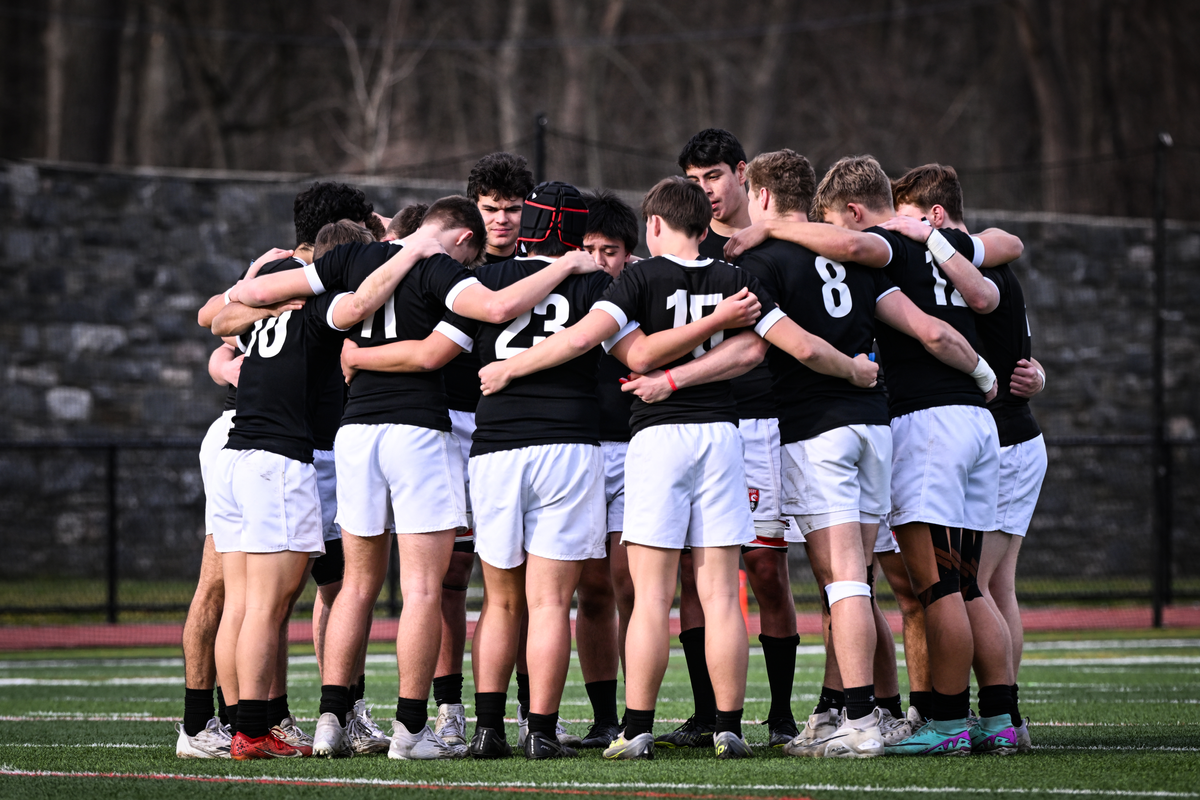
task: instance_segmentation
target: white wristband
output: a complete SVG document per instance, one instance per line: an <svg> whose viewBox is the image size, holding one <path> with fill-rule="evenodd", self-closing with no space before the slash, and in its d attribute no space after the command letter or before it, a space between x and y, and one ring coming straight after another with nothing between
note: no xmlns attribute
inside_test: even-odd
<svg viewBox="0 0 1200 800"><path fill-rule="evenodd" d="M1045 372L1041 369L1035 368L1041 380L1041 388L1038 390L1040 391L1044 390L1046 385L1046 377Z"/></svg>
<svg viewBox="0 0 1200 800"><path fill-rule="evenodd" d="M225 305L227 305L231 302L230 295L230 290L226 290L223 295Z"/></svg>
<svg viewBox="0 0 1200 800"><path fill-rule="evenodd" d="M975 381L979 389L986 394L996 382L996 375L990 366L982 356L980 356L976 368L970 375Z"/></svg>
<svg viewBox="0 0 1200 800"><path fill-rule="evenodd" d="M950 260L957 252L953 245L935 228L930 234L926 242L927 249L931 252L936 263L940 265Z"/></svg>

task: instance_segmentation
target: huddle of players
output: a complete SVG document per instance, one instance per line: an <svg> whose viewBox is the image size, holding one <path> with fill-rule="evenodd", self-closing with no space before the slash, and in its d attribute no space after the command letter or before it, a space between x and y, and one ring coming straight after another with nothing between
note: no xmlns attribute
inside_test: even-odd
<svg viewBox="0 0 1200 800"><path fill-rule="evenodd" d="M259 634L283 619L317 539L305 533L322 508L293 507L286 471L307 462L296 448L330 383L330 345L354 326L341 355L350 390L334 450L345 571L318 654L322 672L321 714L310 752L330 756L354 753L353 680L386 564L387 531L399 533L404 610L397 644L401 691L388 754L394 758L500 757L511 753L502 727L509 676L518 669L520 734L527 758L551 758L574 753L557 714L570 654L570 597L580 587L580 657L597 722L582 743L605 747L608 758L652 758L654 705L667 661L667 622L684 549L685 605L695 597L685 641L698 715L657 743L680 747L710 742L722 759L751 755L740 733L747 658L746 633L737 600L738 563L744 548L764 617L764 647L772 689L771 740L793 755L866 756L893 752L1003 751L1017 737L1011 656L1004 653L1003 684L981 683L981 721L969 729L958 695L934 691L929 724L914 732L901 717L893 656L894 713L874 696L877 609L872 601L870 562L881 517L890 513L931 628L944 624L950 594L997 608L984 591L957 593L961 529L995 531L997 439L983 399L995 376L974 350L973 314L959 295L959 281L977 291L978 263L1019 255L1019 242L996 231L987 241L918 226L856 233L892 217L891 185L872 159L843 159L816 189L810 165L791 151L765 154L749 164L732 134L711 129L694 136L680 160L690 179L664 179L642 201L650 259L633 261L637 218L611 194L584 199L567 184L541 184L521 203L504 189L438 201L405 245L347 244L299 270L273 271L230 289L212 325L214 333L248 334L246 375L257 365L276 394L290 381L291 417L276 415L285 403L242 390L220 474L234 496L212 527L228 521L225 576L273 593L273 613L249 628L251 603L226 602L224 616ZM786 569L786 540L805 541L834 620L829 650L844 688L845 717L819 709L799 733L789 703L797 637ZM306 754L308 746L264 725L277 639L234 634L236 662L220 673L225 697L246 671L231 750L236 759ZM473 647L478 726L467 748L461 702L461 645L444 591L460 593L470 569L467 505L459 446L469 437L469 492L486 593ZM266 493L290 498L273 545L251 530L282 508L263 509L254 480L283 480ZM524 164L502 153L482 161L475 173L519 172ZM615 719L617 641L626 674L626 718ZM877 337L890 374L886 397L867 354ZM756 243L733 266L703 252L724 237L730 254ZM892 426L911 440L893 472L889 403ZM445 253L470 263L487 237L487 263L470 274ZM732 386L767 355L770 375ZM430 683L440 706L434 730L425 725ZM943 426L974 426L974 451ZM283 459L276 474L252 461L261 450ZM913 455L919 468L944 474L896 477ZM991 465L990 516L985 475L967 484L981 461ZM264 362L289 351L294 363L272 374ZM517 213L527 256L511 257ZM470 389L472 352L479 360L480 399ZM1005 689L1002 731L993 711L999 687ZM713 699L711 722L700 709L704 692ZM840 227L803 222L811 211ZM785 535L784 515L794 516L800 530ZM774 415L762 379L773 381ZM916 414L916 432L896 423ZM978 552L962 560L983 572ZM446 394L460 406L451 421Z"/></svg>

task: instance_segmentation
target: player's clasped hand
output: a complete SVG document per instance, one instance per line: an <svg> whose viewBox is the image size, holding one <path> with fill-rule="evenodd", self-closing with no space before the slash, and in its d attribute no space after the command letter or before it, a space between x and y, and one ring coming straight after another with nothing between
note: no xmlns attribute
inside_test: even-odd
<svg viewBox="0 0 1200 800"><path fill-rule="evenodd" d="M1025 398L1031 398L1043 389L1042 376L1028 359L1020 359L1016 364L1016 368L1013 373L1010 382L1010 390L1013 395Z"/></svg>
<svg viewBox="0 0 1200 800"><path fill-rule="evenodd" d="M286 300L264 307L263 310L267 311L272 317L277 317L288 311L297 311L303 308L306 302L306 298L300 297Z"/></svg>
<svg viewBox="0 0 1200 800"><path fill-rule="evenodd" d="M560 258L558 262L570 268L570 274L579 275L598 271L602 268L586 251L580 250L573 250Z"/></svg>
<svg viewBox="0 0 1200 800"><path fill-rule="evenodd" d="M485 366L479 371L480 385L482 394L486 396L502 391L510 383L511 378L508 374L503 361L496 361Z"/></svg>
<svg viewBox="0 0 1200 800"><path fill-rule="evenodd" d="M867 353L856 355L852 360L852 374L849 380L855 385L864 388L872 388L876 385L878 374L879 365L872 361Z"/></svg>
<svg viewBox="0 0 1200 800"><path fill-rule="evenodd" d="M744 252L763 243L768 238L767 227L759 221L733 234L726 243L724 249L725 260L731 263Z"/></svg>
<svg viewBox="0 0 1200 800"><path fill-rule="evenodd" d="M664 370L654 370L653 372L643 375L635 373L631 373L628 379L622 379L622 392L632 393L644 402L651 404L664 400L672 394L673 390Z"/></svg>
<svg viewBox="0 0 1200 800"><path fill-rule="evenodd" d="M272 248L265 253L253 262L245 277L245 281L253 279L264 265L287 258L293 255L294 251L290 249Z"/></svg>
<svg viewBox="0 0 1200 800"><path fill-rule="evenodd" d="M351 364L354 352L360 348L352 339L348 338L343 341L343 345L340 358L341 369L344 377L345 383L349 385L357 373L357 368Z"/></svg>
<svg viewBox="0 0 1200 800"><path fill-rule="evenodd" d="M757 297L745 287L736 294L726 298L719 303L714 313L718 318L724 320L726 329L748 327L753 325L758 319L761 313L761 304Z"/></svg>
<svg viewBox="0 0 1200 800"><path fill-rule="evenodd" d="M927 222L906 216L897 216L881 222L879 226L919 242L927 241L933 229Z"/></svg>

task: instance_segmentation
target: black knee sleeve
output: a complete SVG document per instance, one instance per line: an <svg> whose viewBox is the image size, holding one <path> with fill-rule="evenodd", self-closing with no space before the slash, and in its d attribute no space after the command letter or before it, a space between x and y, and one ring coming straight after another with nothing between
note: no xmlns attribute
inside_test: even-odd
<svg viewBox="0 0 1200 800"><path fill-rule="evenodd" d="M919 601L925 609L942 598L960 592L960 574L961 556L960 551L961 529L932 525L929 525L938 572L938 579L934 584L916 595Z"/></svg>
<svg viewBox="0 0 1200 800"><path fill-rule="evenodd" d="M874 563L869 563L866 568L866 576L867 574L866 582L871 589L872 597L874 597Z"/></svg>
<svg viewBox="0 0 1200 800"><path fill-rule="evenodd" d="M983 532L964 530L962 532L960 579L961 586L960 590L964 600L968 602L983 596L978 584L978 571L983 542Z"/></svg>
<svg viewBox="0 0 1200 800"><path fill-rule="evenodd" d="M313 561L311 573L313 579L317 586L325 586L343 580L344 568L344 557L341 538L325 542L326 553Z"/></svg>

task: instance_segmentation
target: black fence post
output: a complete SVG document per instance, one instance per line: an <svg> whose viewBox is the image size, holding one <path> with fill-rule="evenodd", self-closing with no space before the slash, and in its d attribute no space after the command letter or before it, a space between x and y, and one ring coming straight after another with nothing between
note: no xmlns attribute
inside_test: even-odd
<svg viewBox="0 0 1200 800"><path fill-rule="evenodd" d="M106 566L107 588L106 615L108 623L116 623L118 619L118 530L117 489L118 449L116 445L111 444L106 448L107 454L106 482L107 496L107 553Z"/></svg>
<svg viewBox="0 0 1200 800"><path fill-rule="evenodd" d="M545 180L546 170L546 130L548 123L548 118L544 112L539 112L535 118L535 182L539 183Z"/></svg>
<svg viewBox="0 0 1200 800"><path fill-rule="evenodd" d="M1164 377L1165 363L1164 345L1167 297L1166 277L1165 183L1166 151L1173 143L1169 133L1159 132L1155 146L1154 197L1154 264L1155 286L1153 357L1154 500L1153 527L1155 546L1153 585L1153 626L1160 629L1163 624L1163 608L1171 602L1171 475L1172 455L1167 438Z"/></svg>

